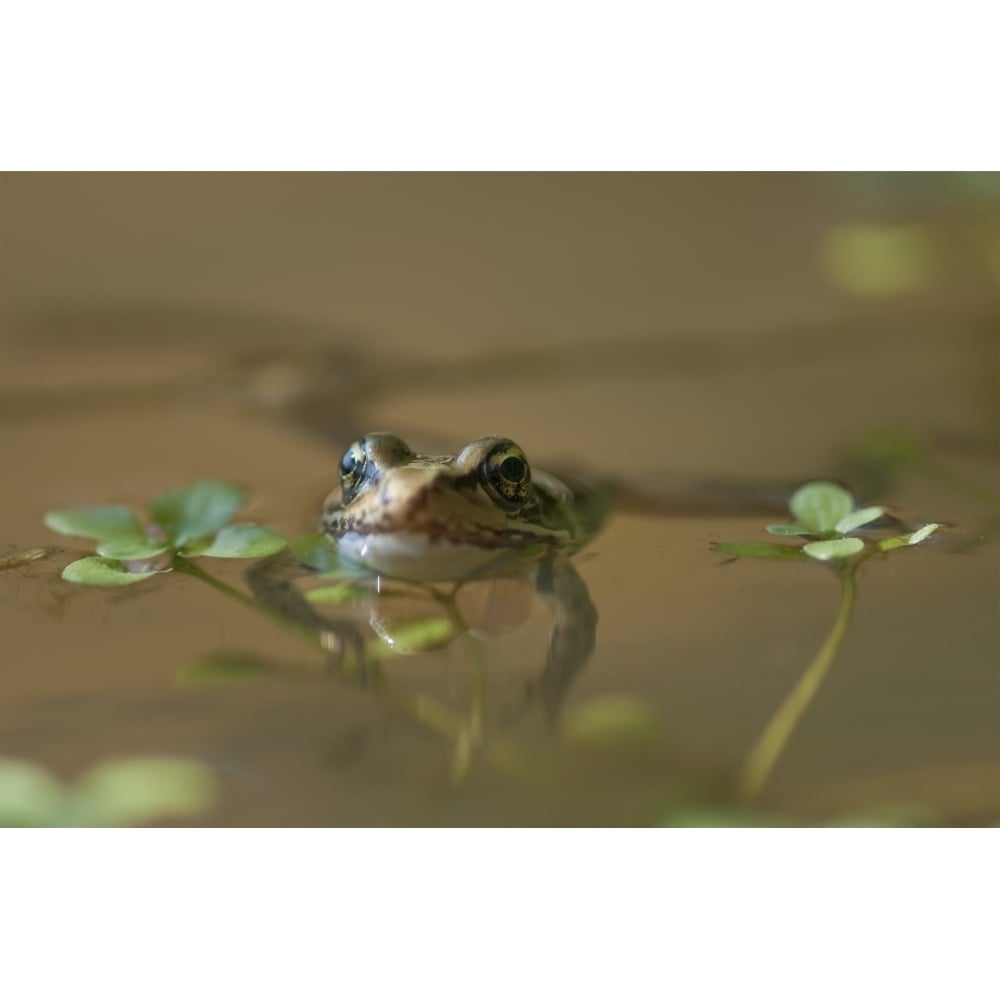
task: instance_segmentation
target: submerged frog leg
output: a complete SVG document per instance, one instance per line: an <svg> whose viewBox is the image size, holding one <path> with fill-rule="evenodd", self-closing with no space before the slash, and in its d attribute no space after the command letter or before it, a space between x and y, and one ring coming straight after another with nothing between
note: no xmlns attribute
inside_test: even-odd
<svg viewBox="0 0 1000 1000"><path fill-rule="evenodd" d="M333 621L320 614L295 585L293 580L311 575L311 571L286 550L275 555L257 561L246 571L246 580L255 600L313 636L318 645L329 654L338 667L354 665L363 678L366 664L364 639L358 626L350 620Z"/></svg>
<svg viewBox="0 0 1000 1000"><path fill-rule="evenodd" d="M556 721L569 688L577 675L587 664L594 650L598 616L585 582L568 558L554 555L539 565L535 577L535 590L553 608L554 622L550 635L545 667L539 678L529 686L528 701L539 698L546 718L550 723Z"/></svg>

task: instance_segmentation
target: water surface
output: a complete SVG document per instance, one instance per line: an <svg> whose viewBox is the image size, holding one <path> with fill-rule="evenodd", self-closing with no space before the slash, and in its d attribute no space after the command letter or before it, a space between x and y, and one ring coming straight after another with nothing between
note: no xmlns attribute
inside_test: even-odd
<svg viewBox="0 0 1000 1000"><path fill-rule="evenodd" d="M103 757L157 753L203 761L221 780L210 824L647 823L724 804L726 783L831 626L837 603L836 579L821 565L726 561L710 550L711 541L764 539L765 514L740 510L741 484L857 474L844 458L856 436L888 424L924 439L936 468L857 482L910 523L950 522L940 541L864 567L857 613L839 660L756 807L762 821L825 822L907 805L934 822L992 823L1000 812L997 542L988 533L996 512L996 288L954 250L951 276L915 294L868 301L831 288L816 261L826 228L859 215L902 210L894 195L823 178L482 177L5 178L18 250L6 244L0 379L0 450L5 466L0 554L36 546L74 546L41 526L43 510L109 502L143 504L162 490L204 477L232 480L248 492L247 516L293 537L313 529L343 448L365 430L391 429L422 450L450 450L486 433L512 436L539 465L573 466L630 482L675 511L620 510L576 562L600 615L596 653L566 694L563 717L609 703L640 708L647 723L597 741L551 727L523 695L543 666L550 616L537 600L524 626L483 642L486 740L458 781L449 743L370 690L324 672L321 658L289 634L177 573L117 592L72 587L57 577L70 552L2 573L1 754L36 761L69 778ZM391 682L465 713L480 683L465 644L387 663ZM200 654L222 648L247 649L289 665L289 675L243 684L184 686L177 672ZM697 511L677 502L710 480L728 480L733 512ZM239 564L220 571L242 587Z"/></svg>

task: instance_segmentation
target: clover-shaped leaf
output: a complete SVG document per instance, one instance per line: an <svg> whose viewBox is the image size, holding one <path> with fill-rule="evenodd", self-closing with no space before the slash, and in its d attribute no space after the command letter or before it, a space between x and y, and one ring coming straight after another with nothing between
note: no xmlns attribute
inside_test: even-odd
<svg viewBox="0 0 1000 1000"><path fill-rule="evenodd" d="M106 587L132 585L155 575L160 570L132 572L123 564L115 560L95 556L82 558L67 565L62 572L61 577L68 582L85 585Z"/></svg>
<svg viewBox="0 0 1000 1000"><path fill-rule="evenodd" d="M871 506L865 508L854 510L845 515L838 520L834 528L837 533L845 535L877 520L885 514L885 508L880 506Z"/></svg>
<svg viewBox="0 0 1000 1000"><path fill-rule="evenodd" d="M854 506L853 498L847 490L835 483L824 481L814 481L804 485L795 492L789 502L789 508L799 524L804 525L816 534L823 534L837 530L838 522L851 513Z"/></svg>
<svg viewBox="0 0 1000 1000"><path fill-rule="evenodd" d="M89 538L102 542L126 539L142 539L144 535L140 522L131 509L122 505L108 505L76 510L55 510L46 512L43 519L49 529L60 534Z"/></svg>
<svg viewBox="0 0 1000 1000"><path fill-rule="evenodd" d="M150 506L155 524L146 530L137 515L125 506L115 505L72 511L49 511L44 516L45 525L59 533L77 535L97 541L97 556L78 560L65 568L62 577L69 582L97 586L122 586L136 583L171 567L175 554L186 559L201 556L220 558L260 558L281 551L287 544L282 536L266 528L252 524L231 525L227 523L242 503L243 496L240 490L226 483L206 480L168 492L154 499Z"/></svg>
<svg viewBox="0 0 1000 1000"><path fill-rule="evenodd" d="M860 552L864 549L864 542L858 538L837 538L810 542L804 545L802 551L810 557L822 561L847 558Z"/></svg>
<svg viewBox="0 0 1000 1000"><path fill-rule="evenodd" d="M146 539L140 537L117 539L103 542L96 547L99 555L109 559L126 562L131 561L140 561L153 559L167 552L170 547L165 542Z"/></svg>
<svg viewBox="0 0 1000 1000"><path fill-rule="evenodd" d="M173 544L178 547L193 539L213 534L226 525L243 503L243 493L237 488L224 482L205 480L169 492L154 499L150 506L150 510L155 520Z"/></svg>
<svg viewBox="0 0 1000 1000"><path fill-rule="evenodd" d="M878 504L854 510L854 499L848 491L834 482L814 481L805 484L794 493L789 502L790 511L796 519L794 523L768 525L766 529L771 535L804 537L810 539L798 547L762 542L722 542L712 544L715 551L741 558L790 559L807 557L830 563L846 559L866 551L865 541L850 534L876 522L886 514L886 509ZM872 543L869 552L878 550L886 552L905 545L919 544L939 528L941 524L931 524L913 533Z"/></svg>
<svg viewBox="0 0 1000 1000"><path fill-rule="evenodd" d="M286 547L286 540L279 534L261 526L247 523L222 527L207 546L199 554L203 556L218 558L260 558L277 553Z"/></svg>

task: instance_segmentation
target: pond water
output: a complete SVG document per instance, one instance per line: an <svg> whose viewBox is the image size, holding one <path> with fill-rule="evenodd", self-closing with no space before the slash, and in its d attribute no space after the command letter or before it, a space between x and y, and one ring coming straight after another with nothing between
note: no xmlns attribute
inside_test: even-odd
<svg viewBox="0 0 1000 1000"><path fill-rule="evenodd" d="M91 176L5 176L0 401L3 476L0 557L42 547L44 557L0 572L0 756L35 762L67 781L105 758L156 754L200 762L216 776L219 793L209 810L184 822L224 825L575 824L587 823L912 821L977 824L1000 819L1000 573L998 569L998 202L980 191L882 178L746 175ZM568 686L555 723L527 696L545 664L551 609L528 593L513 597L519 628L384 662L386 688L344 679L295 634L178 572L116 590L71 586L58 573L89 544L49 533L44 511L119 502L141 507L162 491L206 477L234 482L247 493L246 517L293 538L313 530L347 444L369 429L392 430L423 452L449 452L486 433L513 437L539 466L569 467L627 484L635 494L574 561L599 615L595 653ZM819 562L726 561L711 542L768 540L764 525L789 518L762 510L753 498L817 477L847 480L865 501L887 504L906 524L947 523L932 542L867 562L859 573L857 609L832 669L751 810L741 810L728 791L749 750L820 646L838 611L837 577ZM904 293L863 295L823 263L831 231L858 220L919 232L937 256ZM242 650L282 665L282 672L241 683L184 683L184 667L216 650ZM463 718L482 712L481 735L466 752L417 716L415 697ZM921 455L905 466L859 459L858 443L886 430L921 441ZM243 591L242 562L212 568Z"/></svg>

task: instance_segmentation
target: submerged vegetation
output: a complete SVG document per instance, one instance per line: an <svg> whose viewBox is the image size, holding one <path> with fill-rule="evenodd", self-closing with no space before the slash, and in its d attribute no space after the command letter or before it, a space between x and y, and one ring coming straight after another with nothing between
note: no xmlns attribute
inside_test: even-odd
<svg viewBox="0 0 1000 1000"><path fill-rule="evenodd" d="M239 490L223 482L205 481L167 493L151 502L148 519L119 505L46 513L44 522L55 532L92 539L96 553L72 561L61 574L71 584L116 587L136 584L165 572L181 572L310 640L353 683L364 683L375 695L450 745L450 781L463 782L477 759L495 773L549 796L574 791L586 799L626 767L645 789L636 808L650 820L671 825L747 825L780 823L781 817L762 808L758 799L834 662L847 631L856 598L858 570L866 561L926 542L943 527L936 522L908 531L882 506L858 506L849 491L833 482L811 481L795 492L789 503L791 522L766 526L767 532L786 541L718 542L712 548L728 557L818 563L834 573L840 587L840 600L831 631L739 765L727 774L686 769L687 778L677 779L677 756L656 710L643 700L615 694L589 699L562 712L554 725L557 740L540 743L487 732L485 717L486 688L482 652L456 600L462 585L398 585L401 596L418 590L434 613L373 625L378 634L363 643L355 660L322 635L312 634L271 607L206 571L196 560L270 558L286 549L286 539L260 525L230 523L244 501ZM69 787L28 762L6 761L0 765L0 821L18 825L110 825L149 822L170 815L193 815L213 804L215 786L205 768L188 762L140 759L103 764ZM464 712L391 682L381 665L387 658L436 648L462 638L476 678L472 702ZM308 535L291 543L289 558L314 570L304 598L314 609L347 607L371 596L371 574L341 562L335 547L322 536ZM186 685L231 683L286 676L298 669L244 651L226 650L198 657L178 670L178 682ZM394 583L382 581L380 596L392 595ZM582 763L590 777L578 788Z"/></svg>
<svg viewBox="0 0 1000 1000"><path fill-rule="evenodd" d="M830 669L846 635L857 594L857 573L862 564L874 556L925 542L943 526L938 523L929 523L912 532L898 533L875 532L878 525L896 526L883 506L857 507L851 493L834 482L816 481L801 486L791 497L789 509L795 520L790 523L768 525L766 530L773 535L804 539L799 545L754 542L742 543L722 542L715 545L716 551L738 558L815 560L827 564L835 573L840 585L840 602L834 623L823 644L768 723L748 755L739 777L738 794L743 801L752 801L759 795Z"/></svg>
<svg viewBox="0 0 1000 1000"><path fill-rule="evenodd" d="M145 522L130 508L120 505L99 506L76 511L58 510L46 512L44 519L46 526L58 533L97 541L96 554L71 562L62 572L62 578L72 583L96 586L122 586L136 584L157 574L175 569L187 572L196 558L248 559L264 557L282 550L287 544L283 537L268 529L251 523L229 524L243 503L243 495L239 489L229 484L210 480L173 490L154 499L150 506L150 518Z"/></svg>
<svg viewBox="0 0 1000 1000"><path fill-rule="evenodd" d="M199 763L170 757L132 757L101 761L71 783L65 783L35 763L0 757L0 826L61 827L130 826L202 814L215 803L217 791L215 778L210 769Z"/></svg>

